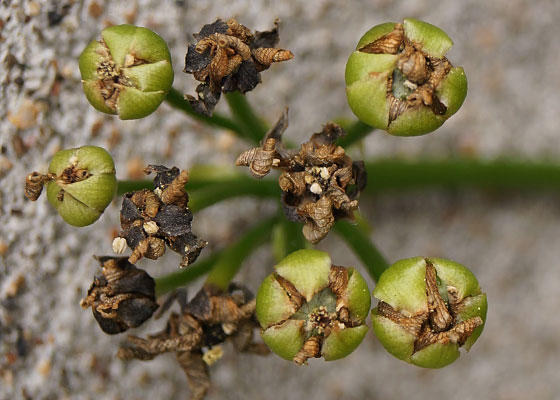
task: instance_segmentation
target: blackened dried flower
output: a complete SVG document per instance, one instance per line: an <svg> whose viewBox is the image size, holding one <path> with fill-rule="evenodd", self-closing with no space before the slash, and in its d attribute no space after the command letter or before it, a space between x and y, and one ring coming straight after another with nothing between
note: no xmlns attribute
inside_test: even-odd
<svg viewBox="0 0 560 400"><path fill-rule="evenodd" d="M226 22L218 18L214 23L205 25L199 33L193 35L198 42L189 46L186 56L184 72L193 74L194 78L200 82L196 90L198 98L189 95L185 96L195 111L201 114L210 116L222 93L237 91L245 93L254 89L261 81L260 72L269 68L272 63L293 59L293 54L288 50L275 48L279 40L278 31L278 20L275 21L275 27L269 31L252 33L249 29L234 19L230 19Z"/></svg>
<svg viewBox="0 0 560 400"><path fill-rule="evenodd" d="M232 284L226 293L208 285L204 286L188 303L182 305L181 314L172 313L165 330L146 339L130 336L127 343L119 349L117 356L124 360L136 359L151 360L161 353L174 352L181 367L185 372L191 391L191 399L199 400L205 397L210 385L210 378L208 366L221 356L220 344L230 337L239 352L248 352L263 355L270 353L265 344L253 342L254 329L259 326L254 316L255 308L255 299L248 289Z"/></svg>
<svg viewBox="0 0 560 400"><path fill-rule="evenodd" d="M95 277L93 283L89 289L87 295L80 303L83 309L91 307L95 318L103 331L109 334L121 333L131 328L137 327L150 318L158 307L155 296L155 281L144 271L129 263L125 257L96 257L102 268L102 274Z"/></svg>
<svg viewBox="0 0 560 400"><path fill-rule="evenodd" d="M247 150L237 158L236 165L249 167L253 177L262 178L274 167L283 171L278 180L283 193L282 200L285 216L291 221L304 223L303 233L307 240L315 244L322 240L332 227L336 219L353 218L353 213L358 207L357 197L366 184L366 173L363 161L354 162L335 141L346 134L341 127L333 123L327 123L321 132L314 134L308 142L302 144L299 151L291 151L280 148L281 135L287 126L287 110L274 127L267 133L260 147Z"/></svg>
<svg viewBox="0 0 560 400"><path fill-rule="evenodd" d="M181 171L175 167L169 169L163 166L151 165L144 170L148 174L155 171L154 190L145 189L124 195L120 218L122 231L113 243L113 249L119 253L123 251L122 239L125 239L127 244L133 251L128 260L134 264L143 257L151 259L156 259L163 255L167 246L184 257L180 267L185 267L194 262L207 243L199 238L191 232L192 214L188 207L188 195L185 190L185 185L188 180L188 174L186 170Z"/></svg>

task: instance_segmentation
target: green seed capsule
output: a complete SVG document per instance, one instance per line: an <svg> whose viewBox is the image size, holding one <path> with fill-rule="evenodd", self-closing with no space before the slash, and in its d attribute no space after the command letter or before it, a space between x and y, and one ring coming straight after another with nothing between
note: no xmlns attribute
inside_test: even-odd
<svg viewBox="0 0 560 400"><path fill-rule="evenodd" d="M436 129L460 108L466 96L467 90L467 80L462 68L453 66L444 56L454 43L442 30L430 24L407 17L403 23L386 23L373 27L362 37L347 63L345 72L347 99L350 107L356 116L365 123L397 136L413 136L426 134Z"/></svg>
<svg viewBox="0 0 560 400"><path fill-rule="evenodd" d="M107 28L102 31L102 40L91 42L80 55L79 62L84 91L90 103L99 111L110 114L118 114L121 119L136 119L145 117L157 109L170 90L174 77L169 50L164 40L155 33L146 28L129 25L120 25Z"/></svg>
<svg viewBox="0 0 560 400"><path fill-rule="evenodd" d="M306 364L308 358L321 357L328 361L342 358L354 351L364 338L368 330L365 320L370 309L371 301L366 282L356 269L333 266L327 253L315 250L299 250L284 258L275 268L275 272L264 279L258 292L256 302L256 314L262 329L261 333L264 341L276 354L299 365Z"/></svg>
<svg viewBox="0 0 560 400"><path fill-rule="evenodd" d="M59 151L53 158L49 167L49 173L55 178L47 184L47 194L48 200L66 222L75 226L83 226L90 225L98 219L112 200L116 193L117 183L114 164L110 155L102 148L94 146L83 146L83 147Z"/></svg>
<svg viewBox="0 0 560 400"><path fill-rule="evenodd" d="M441 368L455 361L459 356L459 348L463 346L468 351L480 335L486 319L487 307L486 295L481 292L477 279L468 269L456 262L441 259L417 257L396 262L382 274L373 294L380 302L372 311L372 321L375 334L389 353L402 360L421 367L434 368Z"/></svg>

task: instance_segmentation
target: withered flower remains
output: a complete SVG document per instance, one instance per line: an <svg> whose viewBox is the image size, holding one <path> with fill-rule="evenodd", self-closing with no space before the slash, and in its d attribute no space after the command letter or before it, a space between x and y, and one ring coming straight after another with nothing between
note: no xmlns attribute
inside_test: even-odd
<svg viewBox="0 0 560 400"><path fill-rule="evenodd" d="M275 48L279 40L278 31L278 21L275 21L275 27L269 31L252 33L249 29L234 19L230 19L226 22L218 18L214 23L205 25L199 33L193 35L198 42L189 46L186 56L184 72L192 74L200 83L196 90L198 98L189 95L185 96L195 111L204 115L211 115L222 93L237 91L245 93L254 89L261 81L260 72L269 68L272 63L293 59L293 54L288 50Z"/></svg>
<svg viewBox="0 0 560 400"><path fill-rule="evenodd" d="M253 342L254 329L259 326L254 317L255 299L247 288L231 284L226 294L212 286L206 285L187 303L185 298L179 297L182 314L172 313L165 330L146 339L129 336L128 343L119 349L117 356L124 360L136 359L149 360L164 352L175 352L177 360L187 376L192 400L199 400L204 398L210 386L210 379L208 366L221 356L220 344L230 337L238 351L264 355L270 353L264 344Z"/></svg>
<svg viewBox="0 0 560 400"><path fill-rule="evenodd" d="M287 125L287 110L276 125L267 133L260 147L251 149L241 154L236 161L236 165L249 167L253 177L262 178L273 168L282 170L279 180L280 187L283 192L282 203L286 217L291 221L304 223L303 234L311 243L316 244L324 238L334 224L335 220L343 218L353 218L353 213L358 207L357 197L366 184L366 173L363 161L355 162L345 153L344 149L336 144L336 140L346 134L341 127L333 123L326 124L322 131L313 135L309 141L301 145L299 151L282 149L280 145L281 136Z"/></svg>
<svg viewBox="0 0 560 400"><path fill-rule="evenodd" d="M101 328L105 333L112 334L122 333L128 329L137 327L150 318L158 306L155 297L155 281L144 271L129 263L125 257L96 257L102 268L102 274L95 277L86 297L80 303L83 309L91 307L95 318Z"/></svg>
<svg viewBox="0 0 560 400"><path fill-rule="evenodd" d="M175 167L169 169L163 166L151 165L144 170L148 174L155 171L154 190L145 189L124 195L120 218L122 231L113 243L113 250L121 254L124 250L123 238L133 251L128 260L133 264L143 257L151 259L156 259L163 255L167 246L184 257L180 267L185 267L194 262L207 243L199 238L191 232L192 214L188 207L188 195L185 190L185 185L188 180L188 171L181 171Z"/></svg>

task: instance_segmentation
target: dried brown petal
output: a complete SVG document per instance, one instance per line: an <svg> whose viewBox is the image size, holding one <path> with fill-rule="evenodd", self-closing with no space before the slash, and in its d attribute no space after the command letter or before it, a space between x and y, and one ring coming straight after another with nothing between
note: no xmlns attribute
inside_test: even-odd
<svg viewBox="0 0 560 400"><path fill-rule="evenodd" d="M330 230L334 224L334 217L332 211L332 203L329 197L324 196L314 203L306 203L303 207L302 211L306 215L308 219L303 229L303 233L307 240L314 244L316 244L323 239Z"/></svg>
<svg viewBox="0 0 560 400"><path fill-rule="evenodd" d="M144 339L129 335L128 342L119 349L117 356L125 360L135 358L143 360L150 360L159 354L167 352L174 352L181 367L185 372L191 391L191 398L202 399L210 388L210 377L207 363L204 361L203 348L210 348L206 351L207 355L218 349L217 345L223 342L229 337L233 338L236 348L241 351L264 355L269 353L268 349L261 343L253 343L253 334L257 325L254 317L255 301L251 294L246 288L232 284L226 294L212 286L204 286L191 301L182 307L182 314L172 313L169 319L166 329L159 333Z"/></svg>
<svg viewBox="0 0 560 400"><path fill-rule="evenodd" d="M312 358L318 358L322 355L320 353L323 339L319 336L312 336L306 340L303 346L293 359L294 362L298 365L302 365L307 363L307 359Z"/></svg>
<svg viewBox="0 0 560 400"><path fill-rule="evenodd" d="M459 323L453 327L446 331L440 332L433 332L427 325L415 342L414 349L414 353L432 344L437 343L445 344L452 343L462 346L477 327L481 326L484 323L480 317L475 317Z"/></svg>
<svg viewBox="0 0 560 400"><path fill-rule="evenodd" d="M292 51L282 49L274 48L258 48L253 50L252 50L251 54L256 61L264 66L269 67L273 63L278 62L287 61L294 58Z"/></svg>
<svg viewBox="0 0 560 400"><path fill-rule="evenodd" d="M236 166L249 166L253 176L257 178L262 178L267 175L272 167L275 155L275 146L276 140L273 138L268 138L261 148L254 148L244 152L238 157L235 163Z"/></svg>
<svg viewBox="0 0 560 400"><path fill-rule="evenodd" d="M415 336L419 336L427 316L424 312L418 315L408 317L397 311L391 306L387 303L380 301L377 308L379 315L383 316L398 324L402 327L408 332Z"/></svg>
<svg viewBox="0 0 560 400"><path fill-rule="evenodd" d="M191 391L190 400L202 400L206 395L210 387L210 377L208 365L203 361L201 350L196 352L179 352L176 354L176 358L186 375L190 391Z"/></svg>
<svg viewBox="0 0 560 400"><path fill-rule="evenodd" d="M54 179L55 178L54 174L43 175L35 171L27 175L26 180L25 192L24 193L27 198L32 201L36 201L42 193L43 187L46 183Z"/></svg>
<svg viewBox="0 0 560 400"><path fill-rule="evenodd" d="M453 318L449 312L445 303L439 292L437 284L437 277L435 268L429 261L426 266L426 288L429 314L432 330L435 332L440 332L448 329L453 321Z"/></svg>
<svg viewBox="0 0 560 400"><path fill-rule="evenodd" d="M403 43L404 39L404 28L402 24L396 23L393 31L381 37L373 42L366 45L359 49L359 51L367 53L378 54L397 54Z"/></svg>

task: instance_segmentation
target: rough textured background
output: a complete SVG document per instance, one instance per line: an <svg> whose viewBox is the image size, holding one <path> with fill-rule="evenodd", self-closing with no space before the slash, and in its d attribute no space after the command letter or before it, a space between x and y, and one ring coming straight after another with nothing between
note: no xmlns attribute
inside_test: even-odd
<svg viewBox="0 0 560 400"><path fill-rule="evenodd" d="M297 59L272 68L263 75L264 82L248 98L267 119L273 120L287 104L292 111L287 136L301 142L330 118L352 115L345 102L343 75L346 58L363 32L375 24L408 16L423 19L443 28L456 42L448 57L454 64L464 66L469 80L469 95L462 109L435 134L418 138L396 138L379 132L370 136L358 155L415 157L467 155L540 159L560 156L558 47L560 3L553 0L535 2L527 0L403 1L376 0L345 2L334 0L246 1L219 0L211 1L1 1L0 7L0 200L0 399L161 399L182 399L188 396L187 382L170 354L152 361L124 363L112 357L123 338L102 334L91 315L78 305L98 268L91 255L110 253L110 233L118 227L118 202L112 205L96 225L78 230L63 223L43 198L33 204L22 198L25 173L34 170L45 171L50 157L58 148L92 144L108 147L116 161L119 178L138 177L139 168L148 162L188 167L200 161L229 165L246 145L232 139L231 134L206 128L164 105L153 115L140 121L124 122L98 113L88 105L81 89L77 58L84 46L108 25L128 22L153 28L168 41L174 58L177 88L192 93L195 81L181 72L189 35L217 17L234 17L257 30L268 29L276 17L281 18L281 45L294 51ZM211 369L214 383L208 399L276 399L280 398L355 399L371 398L554 399L560 391L558 372L560 317L558 312L560 216L558 196L552 193L491 193L463 190L451 192L429 190L379 195L361 200L363 215L373 224L375 241L390 260L420 255L450 257L471 267L488 294L490 310L486 330L472 351L444 370L421 370L390 357L371 333L354 355L333 364L312 359L309 367L298 367L275 357L262 358L237 354L227 345L224 358ZM237 231L256 215L274 210L274 203L241 199L213 207L195 216L195 230L212 244L205 253L234 239ZM240 275L254 290L273 262L266 246L250 259ZM359 264L333 234L319 247L331 250L335 264ZM178 258L172 254L159 263L141 263L155 276L175 269ZM154 321L136 334L158 331L164 321Z"/></svg>

